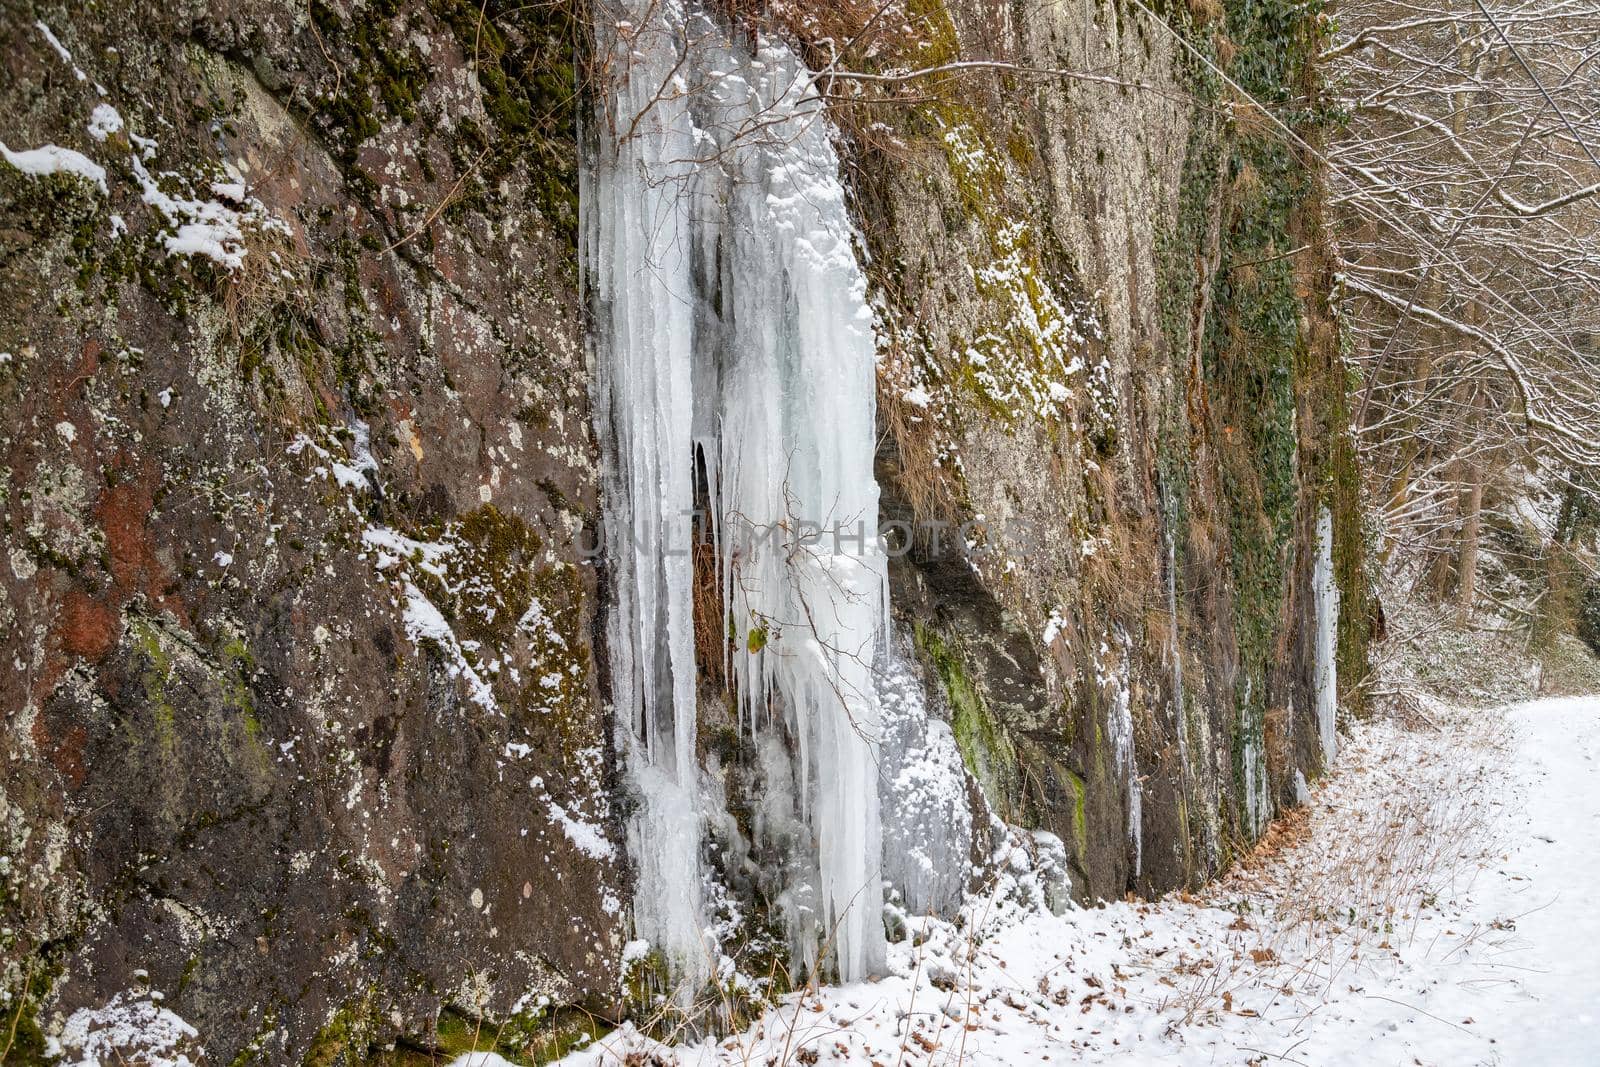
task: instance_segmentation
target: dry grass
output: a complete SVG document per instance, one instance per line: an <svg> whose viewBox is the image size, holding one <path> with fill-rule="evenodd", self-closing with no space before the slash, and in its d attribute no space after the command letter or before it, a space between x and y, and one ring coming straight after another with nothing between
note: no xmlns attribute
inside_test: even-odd
<svg viewBox="0 0 1600 1067"><path fill-rule="evenodd" d="M1328 990L1370 961L1412 946L1421 913L1468 883L1493 844L1490 797L1494 797L1509 738L1503 718L1440 710L1424 720L1410 714L1385 724L1342 758L1337 778L1322 787L1315 810L1295 809L1271 823L1254 849L1200 901L1239 912L1227 956L1189 962L1173 1001L1187 1023L1229 1010L1247 991L1274 988L1286 998L1299 989Z"/></svg>
<svg viewBox="0 0 1600 1067"><path fill-rule="evenodd" d="M306 254L291 238L277 230L251 225L247 222L243 229L245 254L238 268L226 274L220 283L220 298L232 333L236 341L246 333L251 322L265 310L302 300L306 282L307 267Z"/></svg>
<svg viewBox="0 0 1600 1067"><path fill-rule="evenodd" d="M1147 626L1153 623L1156 628L1146 637L1155 648L1166 648L1171 625L1160 568L1163 557L1152 524L1137 524L1120 517L1097 530L1101 543L1094 553L1083 558L1080 571L1084 603L1093 605L1107 617L1122 619L1147 619Z"/></svg>
<svg viewBox="0 0 1600 1067"><path fill-rule="evenodd" d="M930 409L919 407L904 399L903 392L890 374L880 373L877 382L878 412L882 431L893 440L898 460L894 474L895 485L905 497L919 521L938 520L954 523L961 521L961 502L965 495L959 477L953 469L941 463L937 427ZM895 352L885 355L885 366L893 365Z"/></svg>
<svg viewBox="0 0 1600 1067"><path fill-rule="evenodd" d="M1224 18L1225 12L1220 0L1187 0L1187 7L1196 26L1202 27L1215 22L1219 22Z"/></svg>
<svg viewBox="0 0 1600 1067"><path fill-rule="evenodd" d="M692 607L695 644L695 659L704 680L718 689L725 689L727 685L726 667L729 644L729 626L725 614L720 578L720 566L716 546L710 538L697 536L692 548Z"/></svg>

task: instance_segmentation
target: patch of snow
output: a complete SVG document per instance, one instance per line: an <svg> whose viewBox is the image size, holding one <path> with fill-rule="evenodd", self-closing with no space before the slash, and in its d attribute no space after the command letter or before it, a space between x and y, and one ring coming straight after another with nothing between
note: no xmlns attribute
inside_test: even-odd
<svg viewBox="0 0 1600 1067"><path fill-rule="evenodd" d="M369 525L363 528L361 537L364 547L376 550L376 566L381 571L387 570L404 561L412 562L425 573L442 580L446 577L444 562L451 550L448 545L408 537L386 527ZM347 481L334 470L335 476L339 484L348 488ZM358 487L367 488L364 477ZM355 468L345 467L350 472Z"/></svg>
<svg viewBox="0 0 1600 1067"><path fill-rule="evenodd" d="M86 74L76 65L72 55L44 22L40 20L35 22L35 27L63 62L73 70L76 80L83 82L87 80Z"/></svg>
<svg viewBox="0 0 1600 1067"><path fill-rule="evenodd" d="M117 994L101 1008L76 1010L67 1019L56 1041L64 1056L63 1067L108 1067L113 1064L134 1063L152 1067L196 1067L192 1054L204 1060L196 1030L175 1013L158 1005L159 994L127 991Z"/></svg>
<svg viewBox="0 0 1600 1067"><path fill-rule="evenodd" d="M107 103L101 102L93 109L87 129L89 133L96 141L103 142L110 136L124 129L124 122L116 108Z"/></svg>
<svg viewBox="0 0 1600 1067"><path fill-rule="evenodd" d="M245 236L247 227L288 233L288 227L270 214L258 200L241 197L242 207L234 208L214 200L202 200L167 194L137 156L129 158L144 202L156 209L176 232L163 235L162 240L169 255L198 255L209 259L230 272L242 267L247 251Z"/></svg>
<svg viewBox="0 0 1600 1067"><path fill-rule="evenodd" d="M568 839L583 853L593 859L606 860L614 858L615 852L614 846L606 837L602 827L572 816L563 806L551 800L548 805L552 818L562 829Z"/></svg>
<svg viewBox="0 0 1600 1067"><path fill-rule="evenodd" d="M105 169L78 151L51 144L30 150L14 151L0 141L0 155L10 165L25 174L38 177L64 173L77 176L96 186L102 194L108 193Z"/></svg>
<svg viewBox="0 0 1600 1067"><path fill-rule="evenodd" d="M1067 620L1058 608L1052 608L1042 634L1042 641L1046 648L1050 647L1065 627Z"/></svg>
<svg viewBox="0 0 1600 1067"><path fill-rule="evenodd" d="M482 1051L463 1053L451 1061L447 1067L517 1067L512 1062L493 1052Z"/></svg>
<svg viewBox="0 0 1600 1067"><path fill-rule="evenodd" d="M329 465L338 485L343 488L360 491L370 487L365 476L359 468L333 460Z"/></svg>
<svg viewBox="0 0 1600 1067"><path fill-rule="evenodd" d="M433 640L446 657L446 671L450 676L462 678L466 682L469 698L490 713L499 714L499 709L490 685L467 659L464 648L442 613L409 579L404 579L403 585L405 600L402 621L408 637L415 646L425 639Z"/></svg>

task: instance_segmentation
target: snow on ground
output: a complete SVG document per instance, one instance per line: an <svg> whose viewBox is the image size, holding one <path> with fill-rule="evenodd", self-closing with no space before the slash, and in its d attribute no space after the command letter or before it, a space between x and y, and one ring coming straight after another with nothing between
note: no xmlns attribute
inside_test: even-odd
<svg viewBox="0 0 1600 1067"><path fill-rule="evenodd" d="M1339 769L1306 809L1275 822L1256 851L1200 896L1177 895L1157 903L1122 902L1056 916L1014 905L1018 879L1008 876L990 900L974 900L965 930L944 922L920 922L921 943L891 945L891 977L789 998L742 1034L667 1048L625 1027L563 1061L571 1067L626 1063L939 1065L1047 1063L1252 1064L1505 1064L1593 1062L1600 1017L1600 919L1584 902L1600 874L1600 699L1584 698L1473 712L1424 705L1403 723L1390 719L1357 724L1341 750Z"/></svg>

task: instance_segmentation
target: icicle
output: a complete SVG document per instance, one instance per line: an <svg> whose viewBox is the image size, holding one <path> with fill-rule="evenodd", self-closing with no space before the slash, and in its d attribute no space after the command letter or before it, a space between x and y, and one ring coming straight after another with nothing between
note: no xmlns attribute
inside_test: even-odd
<svg viewBox="0 0 1600 1067"><path fill-rule="evenodd" d="M1337 745L1336 727L1337 689L1336 639L1339 608L1339 594L1333 570L1333 528L1331 512L1325 506L1319 511L1316 535L1316 553L1313 572L1313 591L1315 622L1315 651L1314 702L1325 768L1330 767L1336 755Z"/></svg>
<svg viewBox="0 0 1600 1067"><path fill-rule="evenodd" d="M1169 515L1164 533L1167 557L1166 580L1166 596L1169 615L1169 635L1174 713L1180 762L1186 789L1190 772L1181 639L1178 610L1176 546Z"/></svg>
<svg viewBox="0 0 1600 1067"><path fill-rule="evenodd" d="M1241 738L1240 754L1245 810L1245 829L1251 838L1257 836L1265 826L1272 809L1262 732L1264 724L1256 721L1252 713L1252 681L1247 678L1242 699L1239 706L1239 720L1237 729Z"/></svg>
<svg viewBox="0 0 1600 1067"><path fill-rule="evenodd" d="M1138 773L1131 702L1133 649L1132 639L1121 626L1114 629L1120 652L1116 676L1113 681L1112 705L1108 718L1114 761L1127 789L1126 816L1128 838L1134 849L1134 873L1136 877L1142 873L1142 785Z"/></svg>
<svg viewBox="0 0 1600 1067"><path fill-rule="evenodd" d="M710 975L711 954L703 943L695 748L694 666L689 515L693 500L691 437L694 409L691 391L692 310L684 299L691 273L686 240L690 220L683 188L692 175L694 132L685 97L673 92L668 71L673 51L673 10L662 6L659 20L630 32L598 25L599 40L622 71L600 117L598 157L581 190L587 271L597 327L595 368L597 415L606 449L607 556L614 568L617 603L608 628L619 744L642 804L628 835L640 886L634 909L638 933L671 959L690 994Z"/></svg>
<svg viewBox="0 0 1600 1067"><path fill-rule="evenodd" d="M836 536L835 527L875 529L879 494L872 474L875 346L836 158L807 72L786 46L762 39L753 57L694 6L642 1L596 7L596 34L611 77L584 199L585 254L595 312L598 419L606 455L607 548L617 582L610 631L619 743L643 802L630 835L640 872L634 922L690 978L704 978L699 826L690 512L695 503L696 453L702 454L723 580L724 615L737 630L729 666L741 698L740 721L753 732L783 728L799 752L795 802L813 840L819 889L811 906L802 874L790 894L791 937L803 958L814 958L816 921L835 947L840 978L853 981L881 967L883 957L880 817L877 787L878 704L872 668L887 634L886 561L875 536Z"/></svg>

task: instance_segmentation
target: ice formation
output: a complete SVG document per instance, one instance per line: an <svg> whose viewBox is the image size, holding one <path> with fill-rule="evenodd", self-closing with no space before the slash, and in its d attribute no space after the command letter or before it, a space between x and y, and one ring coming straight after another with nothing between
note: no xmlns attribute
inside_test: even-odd
<svg viewBox="0 0 1600 1067"><path fill-rule="evenodd" d="M1171 664L1173 712L1181 765L1186 785L1189 776L1188 725L1185 715L1185 688L1182 657L1182 645L1179 621L1177 590L1177 562L1176 543L1169 525L1164 534L1167 562L1165 579L1167 605L1169 620L1169 639Z"/></svg>
<svg viewBox="0 0 1600 1067"><path fill-rule="evenodd" d="M1137 767L1132 710L1132 674L1133 648L1132 639L1122 627L1118 626L1115 632L1119 652L1114 674L1107 677L1102 667L1102 683L1110 685L1111 703L1108 724L1114 760L1118 774L1126 784L1126 818L1128 838L1134 853L1133 872L1136 878L1142 873L1142 784ZM1109 650L1102 644L1102 654Z"/></svg>
<svg viewBox="0 0 1600 1067"><path fill-rule="evenodd" d="M1260 716L1255 714L1251 700L1251 682L1246 679L1244 697L1239 706L1240 763L1241 767L1246 831L1252 839L1261 833L1271 815L1272 807L1263 739L1264 724Z"/></svg>
<svg viewBox="0 0 1600 1067"><path fill-rule="evenodd" d="M968 800L966 773L953 731L947 722L930 714L924 689L912 670L908 651L897 650L880 686L883 725L882 776L881 783L885 878L900 891L905 912L913 916L953 914L961 905L971 871L973 820Z"/></svg>
<svg viewBox="0 0 1600 1067"><path fill-rule="evenodd" d="M1333 527L1331 512L1324 506L1319 513L1316 535L1316 554L1313 571L1313 590L1315 621L1315 652L1314 703L1325 767L1334 761L1337 746L1336 723L1337 689L1336 638L1339 607L1339 594L1333 570Z"/></svg>
<svg viewBox="0 0 1600 1067"><path fill-rule="evenodd" d="M787 47L767 37L735 42L699 7L668 2L601 7L595 27L610 78L584 178L584 256L594 310L597 414L606 455L607 555L612 564L616 603L608 623L619 744L641 802L629 835L637 870L636 927L690 979L707 977L714 949L705 940L700 830L708 810L697 762L691 510L708 505L720 560L722 615L734 637L729 662L745 729L787 740L778 750L763 736L758 749L792 754L795 804L809 834L818 886L794 884L786 917L797 949L831 940L841 979L854 980L879 969L883 957L881 859L877 756L880 716L872 668L886 654L887 598L883 552L875 536L879 492L872 475L875 343L837 162L809 74Z"/></svg>

